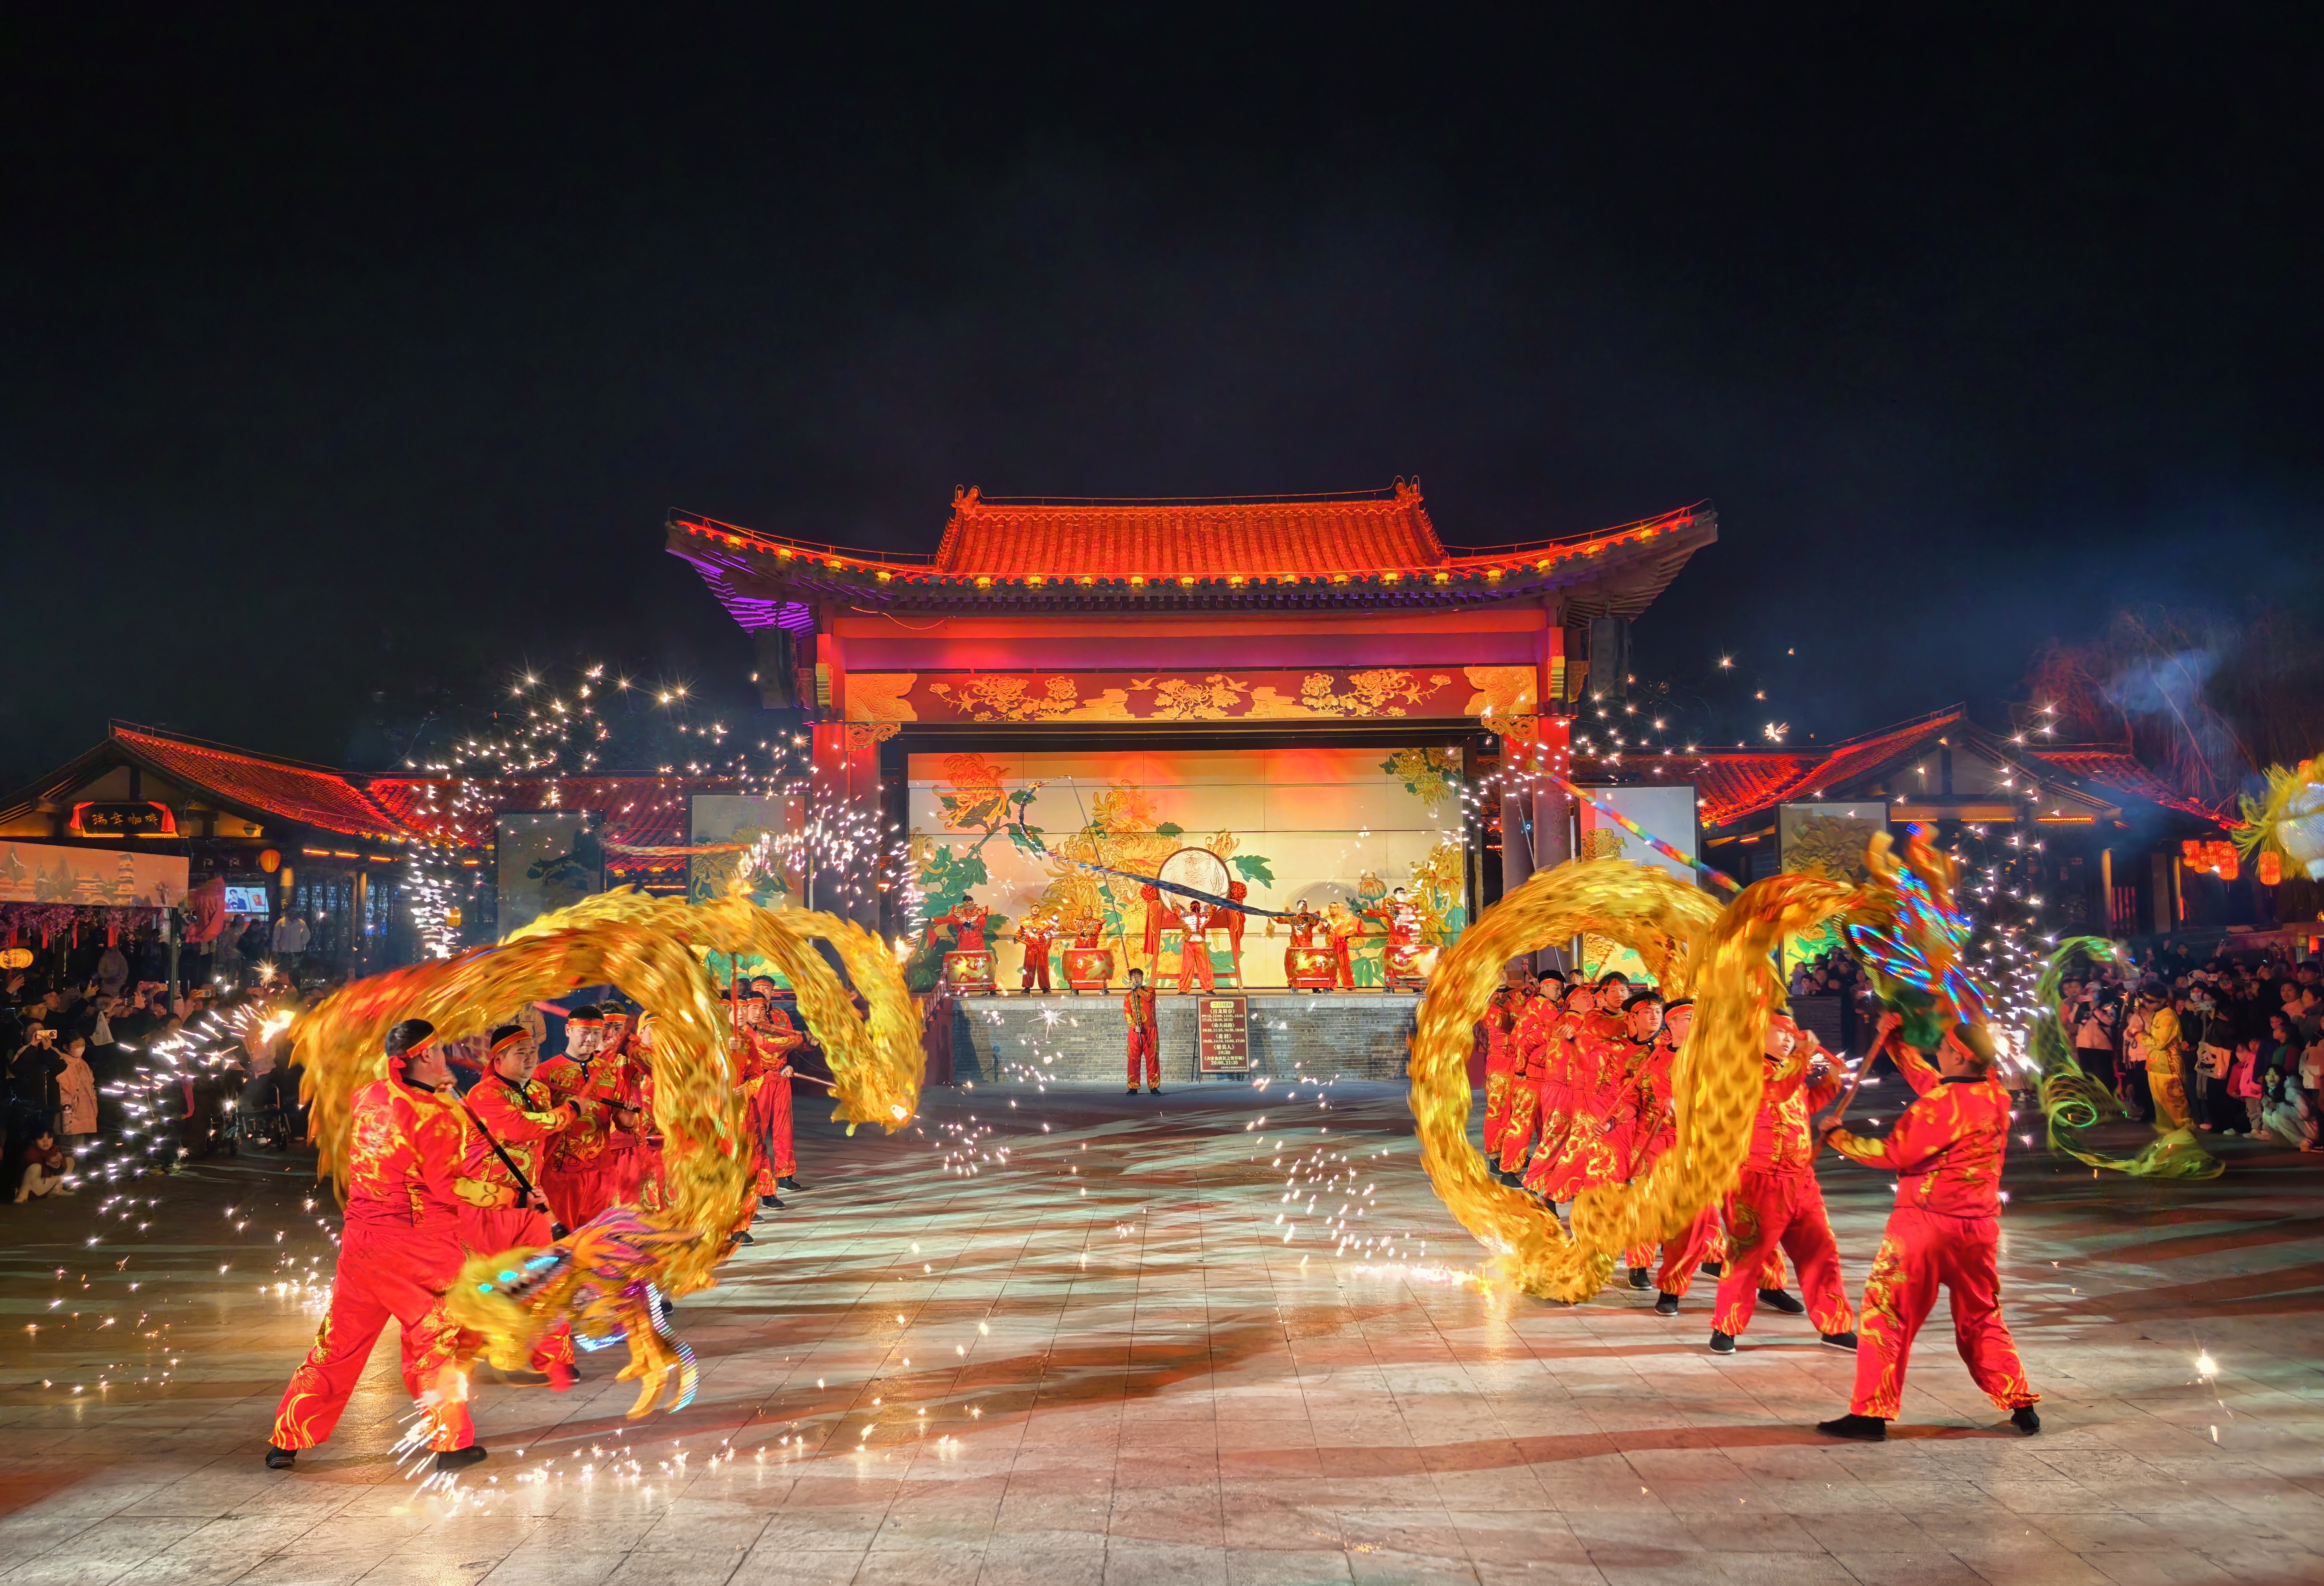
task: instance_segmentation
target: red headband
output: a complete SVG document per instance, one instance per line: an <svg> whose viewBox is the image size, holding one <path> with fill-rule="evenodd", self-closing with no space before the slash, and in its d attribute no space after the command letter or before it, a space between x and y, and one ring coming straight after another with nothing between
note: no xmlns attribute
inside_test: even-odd
<svg viewBox="0 0 2324 1586"><path fill-rule="evenodd" d="M488 1056L496 1056L503 1050L523 1041L528 1041L532 1038L528 1031L518 1029L490 1045Z"/></svg>

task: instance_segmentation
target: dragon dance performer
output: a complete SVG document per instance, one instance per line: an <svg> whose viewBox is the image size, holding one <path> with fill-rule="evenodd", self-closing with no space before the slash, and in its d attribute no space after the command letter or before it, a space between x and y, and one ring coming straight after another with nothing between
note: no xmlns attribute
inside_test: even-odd
<svg viewBox="0 0 2324 1586"><path fill-rule="evenodd" d="M1779 1247L1798 1266L1807 1311L1825 1344L1853 1351L1858 1344L1853 1315L1841 1278L1836 1245L1814 1171L1808 1117L1837 1098L1840 1083L1821 1062L1812 1065L1801 1047L1801 1030L1787 1015L1772 1018L1764 1048L1766 1068L1762 1102L1754 1121L1748 1156L1724 1212L1731 1252L1720 1277L1709 1348L1716 1354L1732 1354L1762 1295L1768 1255Z"/></svg>
<svg viewBox="0 0 2324 1586"><path fill-rule="evenodd" d="M1504 984L1493 992L1482 1022L1487 1042L1486 1070L1486 1101L1483 1122L1483 1145L1489 1159L1498 1152L1510 1104L1515 1053L1513 1040L1516 1026L1531 997L1528 966L1523 959L1512 961L1505 969Z"/></svg>
<svg viewBox="0 0 2324 1586"><path fill-rule="evenodd" d="M1584 1189L1618 1182L1625 1176L1630 1153L1628 1125L1637 1110L1632 1066L1650 1052L1661 1023L1661 1000L1651 992L1639 992L1620 1002L1618 1014L1608 1004L1614 991L1609 982L1600 981L1600 1012L1578 1021L1567 1042L1568 1057L1563 1094L1557 1093L1555 1071L1543 1103L1540 1146L1526 1173L1525 1186L1553 1206L1572 1203Z"/></svg>
<svg viewBox="0 0 2324 1586"><path fill-rule="evenodd" d="M1021 923L1016 936L1023 953L1020 978L1020 991L1029 995L1037 986L1041 994L1051 992L1051 952L1057 931L1056 925L1038 914L1032 914Z"/></svg>
<svg viewBox="0 0 2324 1586"><path fill-rule="evenodd" d="M1934 1066L1899 1036L1902 1019L1893 1011L1882 1019L1881 1037L1917 1097L1883 1139L1864 1139L1829 1120L1821 1138L1844 1157L1897 1174L1897 1197L1865 1289L1860 1346L1849 1414L1816 1426L1827 1435L1867 1441L1885 1441L1887 1423L1897 1416L1912 1342L1931 1313L1940 1285L1949 1291L1956 1345L1974 1381L2024 1434L2040 1432L2037 1401L1999 1306L1997 1265L1999 1187L2011 1121L2010 1101L1985 1057L1963 1042L1958 1028L1946 1031Z"/></svg>
<svg viewBox="0 0 2324 1586"><path fill-rule="evenodd" d="M438 1472L457 1471L486 1457L475 1437L467 1406L466 1363L475 1343L445 1313L443 1296L463 1264L461 1202L454 1184L466 1150L468 1131L451 1088L451 1071L427 1021L411 1019L392 1027L383 1042L390 1074L358 1089L354 1097L345 1223L328 1313L281 1401L263 1461L269 1469L290 1470L298 1452L326 1441L346 1407L388 1320L401 1323L402 1370L407 1389L422 1404Z"/></svg>
<svg viewBox="0 0 2324 1586"><path fill-rule="evenodd" d="M1138 1093L1141 1056L1148 1093L1160 1093L1159 1045L1154 991L1146 986L1143 970L1133 968L1129 973L1129 987L1122 1003L1127 1027L1128 1072L1128 1094Z"/></svg>
<svg viewBox="0 0 2324 1586"><path fill-rule="evenodd" d="M1570 991L1562 975L1554 971L1541 982L1517 1017L1510 1039L1513 1052L1508 1103L1502 1123L1495 1176L1509 1187L1519 1187L1540 1120L1540 1111L1553 1065L1560 1062L1560 1029L1571 1012L1560 1000L1575 1001L1578 992Z"/></svg>
<svg viewBox="0 0 2324 1586"><path fill-rule="evenodd" d="M540 1057L537 1045L522 1026L503 1025L490 1031L486 1073L463 1100L472 1138L454 1186L463 1201L462 1239L470 1255L489 1255L521 1247L540 1248L552 1242L553 1227L548 1200L538 1188L546 1142L576 1124L582 1114L578 1102L552 1108L546 1089L531 1080ZM503 1371L503 1379L520 1385L547 1384L561 1393L575 1381L574 1348L568 1328L559 1325L532 1355L530 1378Z"/></svg>
<svg viewBox="0 0 2324 1586"><path fill-rule="evenodd" d="M757 1185L761 1206L780 1209L778 1189L802 1190L796 1177L790 1056L805 1044L805 1037L791 1025L787 1011L773 1007L769 997L755 990L743 1001L747 1050L742 1064L742 1091L748 1103L748 1118L757 1156Z"/></svg>
<svg viewBox="0 0 2324 1586"><path fill-rule="evenodd" d="M1334 956L1334 990L1353 991L1355 984L1352 964L1352 942L1365 932L1362 918L1347 908L1343 901L1334 900L1326 906L1325 919L1329 943Z"/></svg>
<svg viewBox="0 0 2324 1586"><path fill-rule="evenodd" d="M612 1186L607 1178L608 1127L614 1121L609 1099L616 1087L594 1062L604 1041L605 1024L602 1011L595 1005L581 1005L567 1015L567 1054L541 1061L533 1074L553 1105L577 1104L581 1117L550 1141L540 1185L558 1222L577 1229L612 1203Z"/></svg>

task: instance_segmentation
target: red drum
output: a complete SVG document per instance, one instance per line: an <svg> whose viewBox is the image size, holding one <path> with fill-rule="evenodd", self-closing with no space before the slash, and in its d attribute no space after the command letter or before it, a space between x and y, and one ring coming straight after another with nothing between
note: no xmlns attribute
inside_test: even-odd
<svg viewBox="0 0 2324 1586"><path fill-rule="evenodd" d="M947 989L958 992L991 992L995 991L996 954L989 950L948 952L944 958L944 983Z"/></svg>
<svg viewBox="0 0 2324 1586"><path fill-rule="evenodd" d="M1285 965L1287 982L1293 989L1332 990L1335 983L1336 955L1329 946L1292 947L1286 949Z"/></svg>
<svg viewBox="0 0 2324 1586"><path fill-rule="evenodd" d="M1073 991L1104 991L1113 977L1114 961L1112 951L1109 948L1072 946L1065 949L1064 968L1066 985Z"/></svg>
<svg viewBox="0 0 2324 1586"><path fill-rule="evenodd" d="M1384 951L1384 970L1390 987L1418 987L1425 984L1434 966L1438 952L1434 947L1412 945L1389 944Z"/></svg>

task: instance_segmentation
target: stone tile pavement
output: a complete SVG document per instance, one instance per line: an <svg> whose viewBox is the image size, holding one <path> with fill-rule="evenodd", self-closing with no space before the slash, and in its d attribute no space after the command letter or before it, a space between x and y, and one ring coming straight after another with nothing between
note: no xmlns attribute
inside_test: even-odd
<svg viewBox="0 0 2324 1586"><path fill-rule="evenodd" d="M1276 1083L1127 1099L1099 1090L932 1093L919 1126L892 1139L802 1130L803 1193L678 1317L704 1365L698 1400L678 1415L631 1423L613 1351L567 1396L478 1383L477 1422L493 1455L445 1493L400 1470L392 1450L408 1410L385 1344L337 1436L286 1476L258 1462L274 1400L310 1333L331 1255L307 1158L227 1161L69 1203L0 1210L0 1586L820 1586L825 1583L1464 1581L1759 1586L2324 1581L2324 1183L2310 1158L2246 1147L2212 1185L2129 1184L2021 1150L2012 1166L2004 1296L2043 1403L2044 1434L2020 1439L1968 1383L1940 1318L1919 1351L1904 1418L1888 1445L1831 1445L1807 1427L1843 1407L1852 1364L1794 1319L1763 1314L1735 1358L1708 1355L1705 1290L1673 1322L1626 1287L1567 1309L1446 1280L1480 1255L1429 1194L1395 1087ZM1823 1171L1851 1284L1861 1284L1888 1194L1884 1178L1829 1163ZM1341 1207L1374 1260L1323 1228Z"/></svg>

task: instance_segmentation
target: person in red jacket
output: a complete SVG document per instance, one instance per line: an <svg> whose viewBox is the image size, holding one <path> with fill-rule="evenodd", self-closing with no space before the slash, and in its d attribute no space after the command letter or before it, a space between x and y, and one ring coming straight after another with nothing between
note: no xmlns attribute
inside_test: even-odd
<svg viewBox="0 0 2324 1586"><path fill-rule="evenodd" d="M461 1203L454 1181L465 1157L468 1133L451 1086L451 1071L427 1020L409 1019L394 1025L384 1037L388 1075L361 1087L353 1097L345 1222L329 1308L309 1353L285 1388L263 1461L268 1469L290 1470L299 1452L326 1441L348 1403L388 1320L399 1322L404 1385L422 1407L437 1471L455 1471L483 1459L467 1407L467 1365L476 1343L447 1313L442 1297L466 1258L461 1237Z"/></svg>
<svg viewBox="0 0 2324 1586"><path fill-rule="evenodd" d="M1628 1176L1630 1117L1637 1109L1632 1067L1644 1062L1660 1026L1661 1001L1650 991L1628 998L1618 1012L1609 1008L1579 1023L1571 1037L1563 1098L1545 1097L1543 1108L1543 1142L1525 1174L1525 1186L1553 1206L1573 1202L1584 1189L1618 1182Z"/></svg>
<svg viewBox="0 0 2324 1586"><path fill-rule="evenodd" d="M787 1011L774 1007L766 997L755 992L744 1000L747 1054L743 1062L742 1088L747 1100L749 1124L757 1150L759 1201L762 1206L779 1209L779 1189L802 1190L797 1179L793 1127L791 1055L805 1044L805 1037L792 1026Z"/></svg>
<svg viewBox="0 0 2324 1586"><path fill-rule="evenodd" d="M551 1106L546 1089L531 1081L539 1058L538 1047L522 1026L505 1025L490 1031L486 1072L463 1100L473 1128L466 1157L454 1183L463 1203L463 1241L470 1255L493 1255L521 1247L539 1248L550 1244L554 1231L548 1201L539 1187L547 1142L579 1120L579 1102ZM503 1370L502 1379L521 1385L545 1383L562 1392L575 1381L574 1348L568 1328L560 1323L533 1353L530 1376Z"/></svg>
<svg viewBox="0 0 2324 1586"><path fill-rule="evenodd" d="M1572 1014L1560 999L1586 1009L1586 997L1579 989L1570 993L1562 977L1553 971L1519 1013L1511 1037L1512 1056L1508 1104L1501 1127L1496 1176L1505 1185L1518 1188L1539 1127L1545 1093L1553 1084L1553 1066L1562 1068L1561 1030Z"/></svg>
<svg viewBox="0 0 2324 1586"><path fill-rule="evenodd" d="M606 1076L597 1073L594 1059L603 1040L605 1021L595 1005L582 1005L567 1016L567 1053L540 1062L533 1075L553 1105L578 1104L580 1119L549 1142L540 1185L558 1220L569 1228L578 1229L611 1203L605 1172L609 1127L614 1121L607 1098Z"/></svg>
<svg viewBox="0 0 2324 1586"><path fill-rule="evenodd" d="M1178 990L1182 995L1194 992L1198 981L1204 995L1214 994L1216 987L1206 925L1207 912L1200 903L1190 899L1185 901L1178 917L1183 932Z"/></svg>
<svg viewBox="0 0 2324 1586"><path fill-rule="evenodd" d="M1045 916L1034 912L1021 921L1016 935L1023 954L1020 973L1020 991L1030 995L1037 988L1044 995L1051 992L1051 954L1056 934L1056 926Z"/></svg>
<svg viewBox="0 0 2324 1586"><path fill-rule="evenodd" d="M1155 993L1145 984L1144 971L1133 967L1129 973L1130 984L1122 1003L1127 1027L1128 1065L1128 1094L1138 1093L1140 1065L1143 1059L1146 1086L1150 1093L1160 1093L1160 1070Z"/></svg>
<svg viewBox="0 0 2324 1586"><path fill-rule="evenodd" d="M1486 1070L1486 1100L1483 1121L1484 1153L1489 1159L1497 1154L1510 1105L1515 1052L1513 1039L1516 1025L1529 1000L1526 964L1521 958L1506 966L1504 984L1493 992L1482 1022L1487 1042Z"/></svg>
<svg viewBox="0 0 2324 1586"><path fill-rule="evenodd" d="M1817 1425L1828 1435L1867 1441L1885 1441L1887 1422L1897 1416L1912 1342L1932 1311L1940 1285L1949 1291L1956 1346L1977 1386L2027 1435L2040 1432L2037 1400L2000 1309L1997 1259L2001 1176L2011 1122L2009 1097L1983 1057L1954 1029L1945 1033L1935 1066L1897 1036L1900 1022L1893 1013L1883 1020L1882 1038L1917 1097L1883 1139L1866 1139L1829 1121L1821 1136L1841 1157L1897 1174L1897 1196L1864 1293L1861 1345L1849 1415Z"/></svg>
<svg viewBox="0 0 2324 1586"><path fill-rule="evenodd" d="M1840 1083L1821 1063L1812 1068L1801 1048L1799 1028L1785 1015L1772 1018L1763 1050L1766 1068L1762 1102L1753 1126L1748 1157L1725 1208L1730 1250L1718 1290L1710 1349L1716 1354L1731 1354L1759 1299L1768 1256L1779 1247L1798 1268L1807 1311L1824 1342L1837 1348L1856 1349L1855 1318L1841 1277L1835 1242L1813 1167L1808 1118L1837 1097Z"/></svg>

